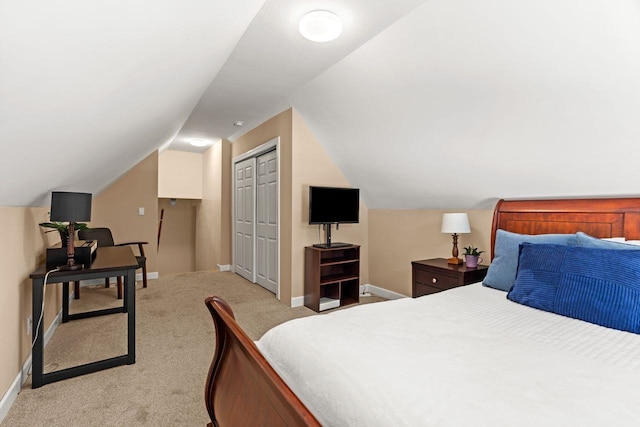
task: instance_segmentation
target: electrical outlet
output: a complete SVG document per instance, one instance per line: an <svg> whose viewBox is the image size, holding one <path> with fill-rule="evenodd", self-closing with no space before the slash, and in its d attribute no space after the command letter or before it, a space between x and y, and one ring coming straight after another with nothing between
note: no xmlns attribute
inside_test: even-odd
<svg viewBox="0 0 640 427"><path fill-rule="evenodd" d="M30 315L27 319L27 335L31 335L33 326L32 322L32 318Z"/></svg>

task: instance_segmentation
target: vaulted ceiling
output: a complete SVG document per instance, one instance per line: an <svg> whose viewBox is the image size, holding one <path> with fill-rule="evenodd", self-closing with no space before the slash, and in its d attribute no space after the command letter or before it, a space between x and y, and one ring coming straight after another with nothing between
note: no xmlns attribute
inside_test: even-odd
<svg viewBox="0 0 640 427"><path fill-rule="evenodd" d="M188 138L233 139L286 108L295 107L353 186L360 187L369 208L491 208L498 197L638 195L640 138L640 4L637 0L295 0L188 0L170 3L147 0L32 2L0 0L0 206L26 206L42 204L51 189L98 192L151 152L161 147L185 149ZM303 39L297 32L297 20L313 9L331 9L345 21L343 35L334 42L318 44ZM232 125L237 119L246 123L241 129Z"/></svg>

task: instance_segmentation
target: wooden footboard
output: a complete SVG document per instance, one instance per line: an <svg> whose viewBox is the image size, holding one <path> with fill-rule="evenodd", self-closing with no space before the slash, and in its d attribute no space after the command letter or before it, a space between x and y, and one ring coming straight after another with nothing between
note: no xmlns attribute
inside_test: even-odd
<svg viewBox="0 0 640 427"><path fill-rule="evenodd" d="M205 403L213 426L246 426L253 425L276 426L319 426L318 421L277 374L258 350L254 343L239 326L236 322L232 310L224 300L212 295L204 300L213 318L216 335L216 342L214 358L210 367L205 386Z"/></svg>

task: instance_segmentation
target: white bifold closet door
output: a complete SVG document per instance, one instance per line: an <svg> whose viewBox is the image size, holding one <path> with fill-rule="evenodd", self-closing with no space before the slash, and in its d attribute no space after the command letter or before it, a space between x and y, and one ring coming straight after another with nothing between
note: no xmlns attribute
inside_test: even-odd
<svg viewBox="0 0 640 427"><path fill-rule="evenodd" d="M248 280L255 282L254 275L254 207L255 196L254 192L255 180L254 174L255 166L255 159L251 158L235 164L235 272Z"/></svg>
<svg viewBox="0 0 640 427"><path fill-rule="evenodd" d="M272 292L277 294L278 278L278 215L277 152L274 150L235 164L235 272L249 280L262 286Z"/></svg>
<svg viewBox="0 0 640 427"><path fill-rule="evenodd" d="M276 151L274 150L256 158L256 215L256 282L273 293L277 292L278 253L277 248L277 238L278 234L277 219L278 200L277 195L277 160Z"/></svg>

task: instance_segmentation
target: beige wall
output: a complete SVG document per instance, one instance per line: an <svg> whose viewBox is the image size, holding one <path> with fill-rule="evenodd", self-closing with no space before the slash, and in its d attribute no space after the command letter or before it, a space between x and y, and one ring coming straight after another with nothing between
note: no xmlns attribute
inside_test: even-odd
<svg viewBox="0 0 640 427"><path fill-rule="evenodd" d="M203 155L199 153L186 152L166 150L158 154L158 197L165 198L201 199L203 195Z"/></svg>
<svg viewBox="0 0 640 427"><path fill-rule="evenodd" d="M231 183L231 147L228 141L223 140L215 144L202 155L203 185L203 196L201 204L197 207L196 224L196 271L217 269L217 265L231 264Z"/></svg>
<svg viewBox="0 0 640 427"><path fill-rule="evenodd" d="M91 227L97 227L102 226L111 228L116 243L135 241L145 241L149 243L145 246L148 272L157 272L157 245L158 201L157 193L158 185L158 152L155 151L127 172L105 190L93 197ZM139 206L146 210L143 216L138 215Z"/></svg>
<svg viewBox="0 0 640 427"><path fill-rule="evenodd" d="M215 253L219 260L218 264L225 265L230 265L232 262L231 250L232 252L232 227L230 227L232 215L231 209L232 203L232 187L233 183L232 170L232 155L231 144L227 141L223 141L221 151L221 187L220 212L220 221L218 222L219 232L221 238L219 250Z"/></svg>
<svg viewBox="0 0 640 427"><path fill-rule="evenodd" d="M220 204L221 196L220 180L221 174L221 155L223 141L215 144L203 153L202 157L203 187L203 194L201 202L197 208L196 219L196 234L195 238L196 250L196 263L195 267L197 271L212 270L216 268L216 264L219 264L219 253L220 241L218 232L220 228L219 223L221 208Z"/></svg>
<svg viewBox="0 0 640 427"><path fill-rule="evenodd" d="M0 396L4 395L20 371L24 363L30 354L31 335L27 333L27 317L31 316L32 293L30 275L39 263L44 261L44 248L60 240L57 233L46 233L37 225L41 222L48 221L48 207L32 208L10 207L0 207L0 221L3 225L3 243L0 247L0 325L0 343ZM61 285L48 285L45 296L45 312L43 322L45 332L51 325L61 306Z"/></svg>
<svg viewBox="0 0 640 427"><path fill-rule="evenodd" d="M196 232L196 213L201 201L188 199L176 199L174 206L168 198L159 198L158 203L158 209L162 218L162 226L157 255L158 259L158 271L160 275L195 271L196 261L196 244L195 240Z"/></svg>
<svg viewBox="0 0 640 427"><path fill-rule="evenodd" d="M318 242L318 225L308 225L309 185L349 187L350 184L311 132L299 114L294 109L292 118L293 136L292 179L292 256L291 260L292 272L292 293L294 297L304 295L304 247ZM361 201L359 224L346 224L340 225L340 230L332 230L332 238L336 242L346 242L361 245L360 258L360 284L368 283L369 278L368 229L368 209ZM324 240L324 231L321 235Z"/></svg>
<svg viewBox="0 0 640 427"><path fill-rule="evenodd" d="M370 284L406 295L411 296L411 261L432 258L451 258L452 242L451 235L440 232L443 213L453 211L429 210L382 210L370 209L369 214L369 248ZM456 211L455 212L468 212L471 233L460 235L458 246L461 255L463 247L472 244L483 251L484 265L490 262L490 238L493 210Z"/></svg>

